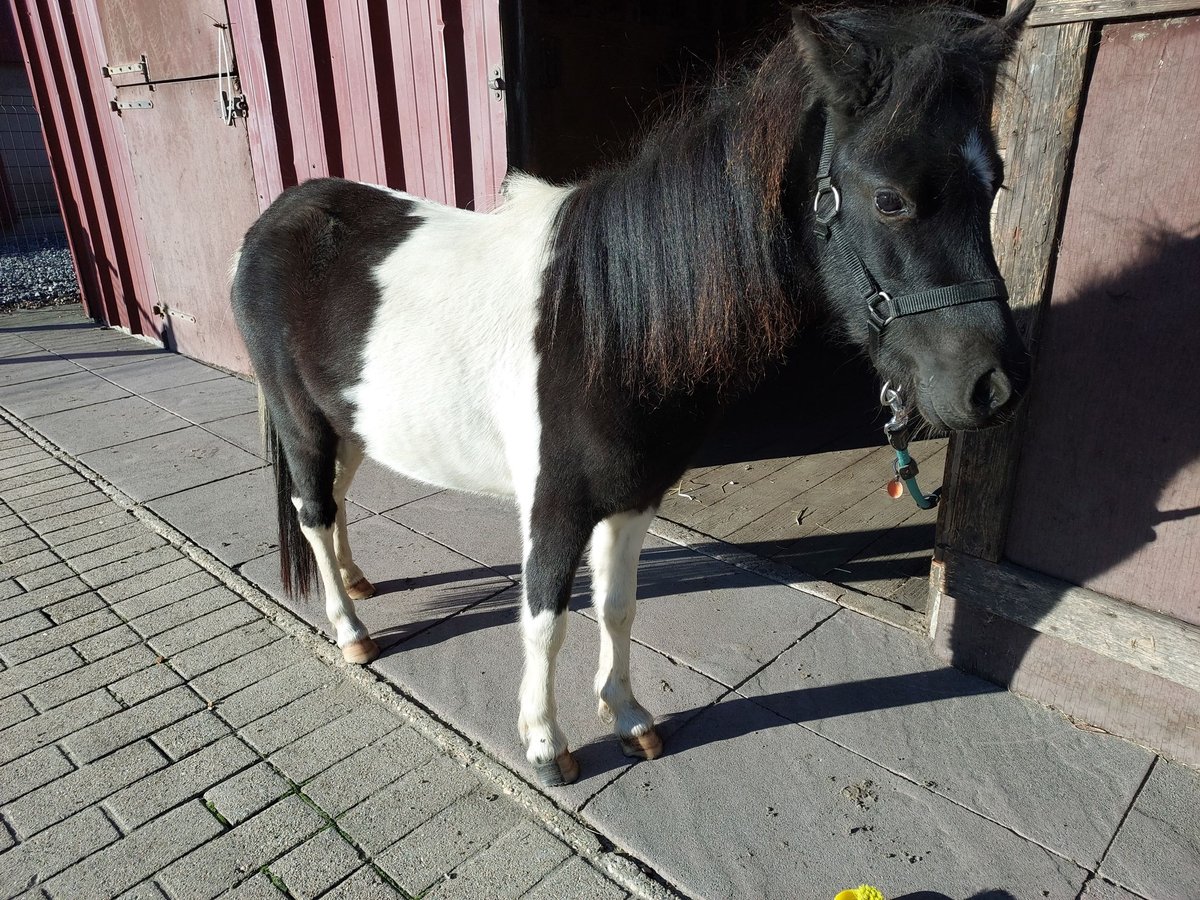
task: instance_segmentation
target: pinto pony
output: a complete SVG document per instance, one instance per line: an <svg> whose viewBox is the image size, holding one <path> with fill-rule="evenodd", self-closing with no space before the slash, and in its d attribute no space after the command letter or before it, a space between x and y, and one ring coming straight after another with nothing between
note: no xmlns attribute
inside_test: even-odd
<svg viewBox="0 0 1200 900"><path fill-rule="evenodd" d="M523 536L522 630L526 656L518 727L532 765L544 784L567 784L579 773L557 721L552 681L574 575L588 541L602 645L595 685L601 718L612 723L626 753L652 759L663 751L652 718L630 689L629 650L639 552L661 496L680 476L724 401L761 378L806 321L828 318L935 429L981 428L1010 413L1028 378L1028 355L1014 327L990 242L988 213L1003 176L988 117L998 66L1010 52L1032 5L1029 1L1001 20L988 20L949 6L796 11L791 33L754 68L660 128L627 163L563 187L518 174L509 177L500 206L488 215L454 209L386 188L336 179L315 179L284 192L247 232L236 269L231 301L261 386L267 443L277 479L282 577L287 591L303 595L318 576L344 659L365 665L379 653L353 606L375 590L352 560L343 501L364 453L406 476L451 489L516 497Z"/></svg>

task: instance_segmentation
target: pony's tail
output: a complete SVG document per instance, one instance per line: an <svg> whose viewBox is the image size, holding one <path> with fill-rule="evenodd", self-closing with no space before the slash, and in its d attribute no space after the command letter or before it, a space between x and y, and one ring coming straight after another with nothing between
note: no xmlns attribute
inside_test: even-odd
<svg viewBox="0 0 1200 900"><path fill-rule="evenodd" d="M280 558L280 574L285 594L292 599L301 599L310 592L316 572L316 561L311 546L301 530L298 514L292 499L295 494L294 483L282 444L273 425L268 407L260 386L259 393L259 406L260 428L263 446L275 475Z"/></svg>

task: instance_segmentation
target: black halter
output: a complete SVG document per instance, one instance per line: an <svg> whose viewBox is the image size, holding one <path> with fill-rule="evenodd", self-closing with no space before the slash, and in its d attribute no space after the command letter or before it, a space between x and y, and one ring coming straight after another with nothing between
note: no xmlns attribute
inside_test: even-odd
<svg viewBox="0 0 1200 900"><path fill-rule="evenodd" d="M827 115L822 149L817 175L817 188L813 206L816 220L815 233L830 246L853 281L867 307L868 313L870 348L873 356L877 356L885 326L897 318L964 304L991 300L1006 302L1008 295L1003 281L996 279L980 279L893 297L881 289L860 256L840 228L835 227L841 207L841 196L832 179L831 172L834 143L832 117Z"/></svg>

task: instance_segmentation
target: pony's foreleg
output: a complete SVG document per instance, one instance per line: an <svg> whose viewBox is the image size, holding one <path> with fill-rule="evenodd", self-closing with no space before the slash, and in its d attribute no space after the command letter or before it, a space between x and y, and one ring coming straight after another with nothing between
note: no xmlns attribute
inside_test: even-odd
<svg viewBox="0 0 1200 900"><path fill-rule="evenodd" d="M558 725L554 692L555 660L565 637L567 609L574 575L586 541L590 523L557 520L538 527L535 516L534 527L527 529L521 623L525 655L525 667L520 693L519 732L526 748L526 755L542 783L548 786L560 786L573 782L579 774L578 765L568 748L566 739Z"/></svg>
<svg viewBox="0 0 1200 900"><path fill-rule="evenodd" d="M598 702L598 713L603 722L613 725L625 755L653 759L662 754L662 743L654 728L654 717L636 701L630 683L630 638L636 607L637 564L644 538L656 510L652 508L643 512L628 512L615 515L599 523L594 529L589 557L593 583L593 601L600 627L599 665L594 684Z"/></svg>
<svg viewBox="0 0 1200 900"><path fill-rule="evenodd" d="M366 664L378 656L379 648L355 612L354 606L342 582L335 547L336 522L326 525L313 522L306 509L307 501L294 496L293 501L300 519L301 530L312 549L321 579L325 598L327 616L335 632L335 639L347 662L360 665Z"/></svg>
<svg viewBox="0 0 1200 900"><path fill-rule="evenodd" d="M339 441L334 473L333 494L337 508L333 539L336 558L342 583L350 599L361 600L374 596L375 587L363 574L360 568L354 563L348 537L346 517L346 496L350 485L363 459L363 451L359 445L343 439Z"/></svg>

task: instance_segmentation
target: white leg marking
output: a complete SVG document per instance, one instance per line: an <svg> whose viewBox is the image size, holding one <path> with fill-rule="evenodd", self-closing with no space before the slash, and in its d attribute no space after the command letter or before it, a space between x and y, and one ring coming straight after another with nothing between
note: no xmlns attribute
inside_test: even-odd
<svg viewBox="0 0 1200 900"><path fill-rule="evenodd" d="M589 559L593 582L593 600L600 626L600 644L599 665L594 684L599 703L598 712L603 721L614 724L619 737L641 736L653 727L653 716L638 703L631 689L629 668L630 636L636 609L637 564L644 538L656 510L651 509L642 513L624 513L613 516L598 524L593 532Z"/></svg>
<svg viewBox="0 0 1200 900"><path fill-rule="evenodd" d="M307 527L302 525L301 529L313 550L321 578L325 596L327 617L334 628L338 646L343 647L355 641L369 637L368 631L356 615L353 603L348 596L338 571L334 542L334 528ZM298 498L292 498L298 510L304 505Z"/></svg>
<svg viewBox="0 0 1200 900"><path fill-rule="evenodd" d="M348 537L346 519L346 495L351 482L363 459L363 452L358 446L345 440L340 440L338 448L333 487L333 493L337 508L334 532L334 548L342 582L348 588L363 580L364 576L360 568L354 563Z"/></svg>
<svg viewBox="0 0 1200 900"><path fill-rule="evenodd" d="M566 615L547 610L531 616L527 603L523 601L521 623L525 654L525 670L521 685L519 731L526 748L528 762L536 766L551 762L566 748L566 740L557 723L554 695L555 660L565 636Z"/></svg>

